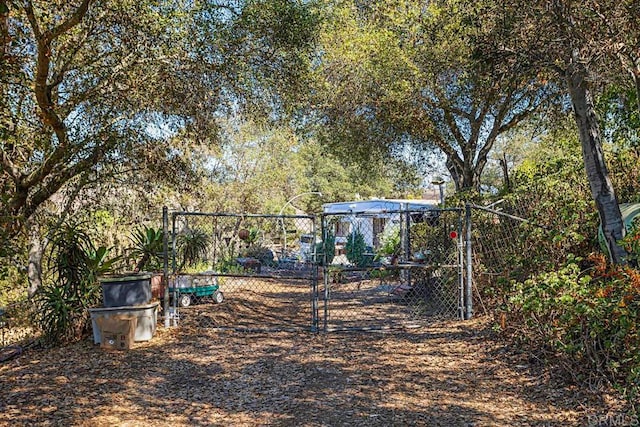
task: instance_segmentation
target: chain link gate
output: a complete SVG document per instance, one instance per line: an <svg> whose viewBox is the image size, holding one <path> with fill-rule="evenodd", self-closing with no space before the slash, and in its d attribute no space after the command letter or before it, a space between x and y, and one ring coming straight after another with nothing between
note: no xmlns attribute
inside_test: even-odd
<svg viewBox="0 0 640 427"><path fill-rule="evenodd" d="M322 265L320 287L322 329L326 331L360 329L387 329L417 327L432 317L462 318L464 313L463 209L426 209L420 210L391 210L379 209L374 211L329 213L322 214L321 244L319 244L318 262Z"/></svg>
<svg viewBox="0 0 640 427"><path fill-rule="evenodd" d="M247 330L317 330L317 266L313 261L314 244L317 239L314 217L299 215L257 215L216 213L174 212L170 214L171 229L169 233L169 214L165 212L165 228L168 238L165 247L165 272L167 287L163 295L168 295L166 327L169 323L200 327Z"/></svg>
<svg viewBox="0 0 640 427"><path fill-rule="evenodd" d="M545 267L540 261L549 258L549 254L553 254L555 244L550 236L550 229L538 224L534 220L525 218L531 214L526 210L530 202L510 199L502 199L487 206L467 205L468 234L472 251L469 255L469 269L468 276L473 278L475 306L487 313L483 298L499 298L503 291L503 286L512 280L523 281Z"/></svg>

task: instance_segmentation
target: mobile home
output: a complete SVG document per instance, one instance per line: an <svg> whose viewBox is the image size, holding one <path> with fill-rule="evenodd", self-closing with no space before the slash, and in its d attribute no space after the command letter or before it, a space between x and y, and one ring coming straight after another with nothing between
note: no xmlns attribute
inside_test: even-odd
<svg viewBox="0 0 640 427"><path fill-rule="evenodd" d="M438 214L438 207L432 200L412 199L372 199L359 201L328 203L323 205L323 213L330 219L337 244L345 243L348 236L355 231L359 232L363 237L367 246L375 249L379 246L380 238L384 232L393 227L401 227L402 215L419 215L425 218L435 218Z"/></svg>

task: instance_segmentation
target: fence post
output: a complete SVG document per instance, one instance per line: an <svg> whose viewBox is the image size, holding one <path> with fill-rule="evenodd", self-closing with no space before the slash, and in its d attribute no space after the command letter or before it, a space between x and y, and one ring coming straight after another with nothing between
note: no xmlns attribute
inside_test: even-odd
<svg viewBox="0 0 640 427"><path fill-rule="evenodd" d="M312 220L312 246L310 250L312 254L313 267L312 268L311 301L311 312L312 310L311 329L312 332L318 332L318 274L319 264L317 250L316 251L317 216L314 216ZM321 234L324 248L326 237L323 232L325 232L321 224ZM325 251L323 251L323 261L319 261L324 265L324 255Z"/></svg>
<svg viewBox="0 0 640 427"><path fill-rule="evenodd" d="M170 327L169 306L169 301L170 297L169 295L168 272L168 209L165 205L162 210L163 214L163 276L162 280L164 285L163 296L164 325L166 329Z"/></svg>
<svg viewBox="0 0 640 427"><path fill-rule="evenodd" d="M323 314L322 332L326 333L328 328L328 314L329 306L328 308L329 288L329 269L325 250L324 261L322 266L323 272ZM326 232L328 226L327 221L327 214L321 214L321 224L323 235L323 237ZM335 252L335 245L334 250Z"/></svg>
<svg viewBox="0 0 640 427"><path fill-rule="evenodd" d="M177 271L176 250L177 242L176 223L177 213L173 212L171 216L171 234L172 238L171 247L171 252L172 264L171 269L174 280ZM177 286L174 286L173 295L173 302L172 306L173 316L173 326L178 326L179 313L178 312L178 294L179 292ZM168 285L166 289L169 289Z"/></svg>
<svg viewBox="0 0 640 427"><path fill-rule="evenodd" d="M465 308L464 319L467 320L471 319L473 315L473 306L472 283L473 277L472 254L472 242L471 244L472 236L471 237L472 229L472 210L471 206L468 202L466 205L466 230L465 234L466 260L466 274L465 299Z"/></svg>

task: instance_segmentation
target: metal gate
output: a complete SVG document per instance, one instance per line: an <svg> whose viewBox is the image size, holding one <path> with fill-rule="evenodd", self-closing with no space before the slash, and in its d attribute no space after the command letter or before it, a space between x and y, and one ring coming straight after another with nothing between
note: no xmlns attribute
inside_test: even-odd
<svg viewBox="0 0 640 427"><path fill-rule="evenodd" d="M423 210L370 210L362 212L349 211L322 215L322 241L330 244L321 246L319 262L322 266L320 290L322 330L386 329L418 327L434 317L463 318L465 302L463 242L463 209L425 209Z"/></svg>
<svg viewBox="0 0 640 427"><path fill-rule="evenodd" d="M246 330L317 330L317 282L318 270L312 255L316 238L315 217L299 215L261 215L185 212L174 212L170 214L165 211L165 234L168 238L165 247L165 283L169 283L164 294L169 296L165 325L172 323L200 327ZM169 233L169 215L172 229Z"/></svg>
<svg viewBox="0 0 640 427"><path fill-rule="evenodd" d="M165 211L165 289L165 325L175 324L241 330L303 330L318 331L388 329L419 327L435 317L462 318L465 314L463 209L426 209L422 210L386 210L321 214L321 229L316 231L316 216L256 215Z"/></svg>

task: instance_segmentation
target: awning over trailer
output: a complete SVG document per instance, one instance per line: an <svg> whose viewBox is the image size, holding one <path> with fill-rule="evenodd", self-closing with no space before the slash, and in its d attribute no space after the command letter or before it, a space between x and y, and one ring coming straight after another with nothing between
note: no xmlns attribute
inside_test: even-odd
<svg viewBox="0 0 640 427"><path fill-rule="evenodd" d="M429 200L413 199L372 199L356 201L329 203L323 205L323 212L328 214L335 213L372 213L370 214L399 211L416 211L436 209L439 208Z"/></svg>

